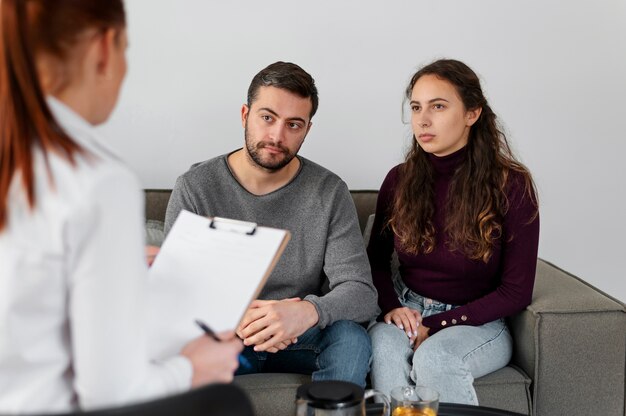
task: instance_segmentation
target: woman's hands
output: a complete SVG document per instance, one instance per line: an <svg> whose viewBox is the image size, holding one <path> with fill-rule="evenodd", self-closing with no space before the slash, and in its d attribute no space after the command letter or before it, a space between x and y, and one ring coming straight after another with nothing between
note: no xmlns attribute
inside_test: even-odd
<svg viewBox="0 0 626 416"><path fill-rule="evenodd" d="M385 315L383 320L388 324L395 324L400 329L404 330L409 338L414 351L419 347L424 340L428 338L429 328L422 325L422 317L420 312L406 307L400 307L392 310Z"/></svg>
<svg viewBox="0 0 626 416"><path fill-rule="evenodd" d="M399 307L401 308L396 308L387 313L384 317L384 321L388 324L395 324L400 329L405 331L412 345L418 335L418 329L420 326L422 318L420 312L406 307Z"/></svg>
<svg viewBox="0 0 626 416"><path fill-rule="evenodd" d="M429 328L423 325L420 325L417 331L417 336L412 340L413 344L413 351L415 351L429 336Z"/></svg>
<svg viewBox="0 0 626 416"><path fill-rule="evenodd" d="M210 383L227 383L232 381L239 364L238 357L243 348L243 343L235 335L233 331L219 334L218 337L223 341L217 342L208 336L203 335L191 341L183 347L181 354L190 360L193 368L192 387L196 387L202 385Z"/></svg>

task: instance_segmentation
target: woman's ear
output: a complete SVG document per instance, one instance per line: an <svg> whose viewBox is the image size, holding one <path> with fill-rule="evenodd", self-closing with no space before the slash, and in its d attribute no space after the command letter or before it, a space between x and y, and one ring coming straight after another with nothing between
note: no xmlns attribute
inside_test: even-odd
<svg viewBox="0 0 626 416"><path fill-rule="evenodd" d="M466 127L470 127L477 121L480 116L482 112L482 107L478 107L475 109L469 110L467 111L465 116L466 120Z"/></svg>
<svg viewBox="0 0 626 416"><path fill-rule="evenodd" d="M110 80L113 76L113 71L114 69L112 63L113 50L116 46L118 31L112 28L108 28L96 37L96 53L97 59L96 70L99 79L105 81Z"/></svg>

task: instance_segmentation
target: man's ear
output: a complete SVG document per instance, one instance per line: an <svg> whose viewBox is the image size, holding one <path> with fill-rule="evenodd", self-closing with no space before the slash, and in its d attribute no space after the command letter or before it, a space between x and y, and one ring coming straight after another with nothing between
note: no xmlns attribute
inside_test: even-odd
<svg viewBox="0 0 626 416"><path fill-rule="evenodd" d="M482 107L477 107L476 109L468 110L466 113L466 127L470 127L477 121L480 116L482 112Z"/></svg>
<svg viewBox="0 0 626 416"><path fill-rule="evenodd" d="M249 107L246 105L248 104L243 104L241 109L241 113L242 127L244 127L245 128L247 120L249 113Z"/></svg>

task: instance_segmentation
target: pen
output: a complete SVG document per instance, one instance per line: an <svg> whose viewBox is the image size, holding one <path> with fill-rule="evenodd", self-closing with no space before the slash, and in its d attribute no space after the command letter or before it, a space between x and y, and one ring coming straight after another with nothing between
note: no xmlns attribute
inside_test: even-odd
<svg viewBox="0 0 626 416"><path fill-rule="evenodd" d="M221 339L218 338L216 334L207 324L200 320L196 318L195 322L205 333L206 335L210 337L217 342L221 342ZM246 369L250 369L253 367L248 360L241 354L238 356L239 360L239 364Z"/></svg>
<svg viewBox="0 0 626 416"><path fill-rule="evenodd" d="M198 319L195 320L196 323L205 333L207 335L213 339L218 342L222 342L221 341L212 329L202 321Z"/></svg>

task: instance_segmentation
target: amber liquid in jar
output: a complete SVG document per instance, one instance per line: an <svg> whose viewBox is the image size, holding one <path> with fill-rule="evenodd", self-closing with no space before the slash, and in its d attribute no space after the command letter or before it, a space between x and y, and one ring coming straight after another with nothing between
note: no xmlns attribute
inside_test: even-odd
<svg viewBox="0 0 626 416"><path fill-rule="evenodd" d="M392 416L436 416L436 411L431 408L427 408L405 407L397 407L392 411Z"/></svg>

